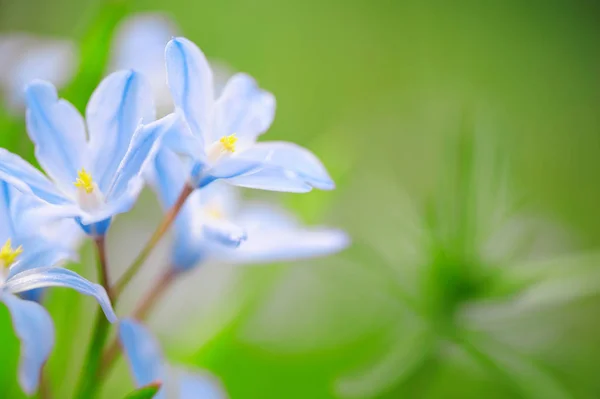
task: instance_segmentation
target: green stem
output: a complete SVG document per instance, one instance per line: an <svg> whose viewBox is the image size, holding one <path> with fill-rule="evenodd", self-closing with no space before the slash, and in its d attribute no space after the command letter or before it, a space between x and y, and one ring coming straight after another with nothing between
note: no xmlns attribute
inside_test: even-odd
<svg viewBox="0 0 600 399"><path fill-rule="evenodd" d="M151 289L147 293L145 297L141 300L133 312L131 317L139 321L145 321L160 299L164 297L168 289L173 283L182 273L176 271L171 265L155 282ZM120 355L120 348L118 339L114 339L105 351L103 356L98 378L102 381L106 376Z"/></svg>
<svg viewBox="0 0 600 399"><path fill-rule="evenodd" d="M97 376L101 362L103 349L107 339L110 325L103 312L99 308L94 326L93 335L90 343L82 371L78 387L74 399L93 399L99 393L96 388Z"/></svg>
<svg viewBox="0 0 600 399"><path fill-rule="evenodd" d="M90 342L84 363L78 387L74 399L93 399L98 393L97 384L99 371L101 363L103 350L107 340L110 326L110 324L101 309L98 309L96 319L93 328L93 335ZM117 305L111 294L112 290L109 283L108 270L104 236L95 240L98 256L98 269L99 279L110 297L113 307Z"/></svg>

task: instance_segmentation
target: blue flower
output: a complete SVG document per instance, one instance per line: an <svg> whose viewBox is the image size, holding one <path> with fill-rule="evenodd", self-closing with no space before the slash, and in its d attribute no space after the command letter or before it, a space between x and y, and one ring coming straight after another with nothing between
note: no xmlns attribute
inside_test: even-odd
<svg viewBox="0 0 600 399"><path fill-rule="evenodd" d="M119 338L133 375L137 388L156 382L164 383L163 387L155 397L155 399L162 399L166 396L165 391L174 392L177 398L184 399L218 399L227 397L216 381L205 373L195 372L181 369L177 371L176 375L168 375L167 366L158 342L144 326L132 319L122 319L119 324Z"/></svg>
<svg viewBox="0 0 600 399"><path fill-rule="evenodd" d="M35 144L37 160L48 175L43 174L21 158L0 148L0 177L23 192L32 194L47 202L56 206L52 208L55 217L73 217L88 235L97 236L105 234L114 215L128 211L133 205L143 185L141 174L142 169L155 150L160 137L176 123L177 117L173 114L154 122L154 109L151 92L145 78L133 71L121 71L112 74L102 81L91 97L86 110L87 134L83 118L72 105L64 100L58 99L56 89L49 83L38 81L31 83L26 90L27 106L27 129L30 137Z"/></svg>
<svg viewBox="0 0 600 399"><path fill-rule="evenodd" d="M338 229L320 228L304 228L285 212L275 210L272 206L260 205L248 206L238 212L234 187L222 184L216 184L193 192L175 221L174 238L171 262L179 270L189 269L204 260L211 259L231 263L263 263L294 260L332 254L345 248L350 241L346 233ZM169 149L161 149L154 160L154 167L148 169L153 173L148 180L157 193L163 208L167 209L175 202L177 193L181 191L186 179L182 161Z"/></svg>
<svg viewBox="0 0 600 399"><path fill-rule="evenodd" d="M175 38L168 43L166 49L166 61L168 82L177 112L186 120L188 129L168 139L168 144L175 150L186 154L195 161L192 170L192 181L201 188L220 178L236 186L278 191L299 192L309 192L313 187L328 190L334 188L334 183L317 157L308 150L292 143L284 142L266 142L256 143L257 138L268 129L273 120L275 112L275 99L272 94L260 89L252 78L245 74L236 74L228 81L219 98L215 100L213 74L205 57L197 46L185 38Z"/></svg>
<svg viewBox="0 0 600 399"><path fill-rule="evenodd" d="M54 329L49 313L38 303L18 298L15 294L46 287L69 287L83 294L92 296L98 301L107 317L112 323L117 319L106 293L101 286L91 283L72 271L54 266L73 255L71 249L51 241L40 231L40 223L35 219L45 214L41 208L50 206L30 199L18 192L4 182L0 182L0 265L0 301L6 305L11 315L16 334L21 342L21 355L18 374L21 387L28 394L34 393L37 388L41 368L49 356L54 343Z"/></svg>

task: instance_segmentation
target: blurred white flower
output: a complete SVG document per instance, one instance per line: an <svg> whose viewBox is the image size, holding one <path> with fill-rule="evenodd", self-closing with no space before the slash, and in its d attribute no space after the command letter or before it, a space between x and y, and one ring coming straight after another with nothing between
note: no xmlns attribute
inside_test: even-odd
<svg viewBox="0 0 600 399"><path fill-rule="evenodd" d="M5 99L5 105L8 110L15 113L23 113L25 96L24 91L25 85L35 79L40 79L52 82L57 87L62 87L70 81L76 71L78 55L74 43L69 41L35 36L27 33L10 33L0 37L0 82L0 89Z"/></svg>

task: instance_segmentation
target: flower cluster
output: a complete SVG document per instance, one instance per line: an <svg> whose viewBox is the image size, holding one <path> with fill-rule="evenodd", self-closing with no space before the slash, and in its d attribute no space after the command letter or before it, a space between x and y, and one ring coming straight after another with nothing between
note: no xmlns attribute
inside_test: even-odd
<svg viewBox="0 0 600 399"><path fill-rule="evenodd" d="M240 204L234 186L284 192L308 192L314 188L329 190L334 188L334 183L317 157L307 149L289 142L257 142L258 137L269 129L275 114L275 97L261 88L246 74L234 74L217 97L211 69L202 51L189 40L179 37L169 41L165 48L167 82L174 108L168 115L157 119L152 88L145 75L132 69L112 73L99 84L88 102L84 119L72 104L58 97L56 88L48 82L37 80L28 83L25 92L27 133L35 145L35 154L43 173L19 156L0 148L0 299L10 310L16 335L21 339L20 384L27 394L37 391L41 372L53 346L53 324L41 302L42 288L54 286L69 287L97 299L108 321L118 323L120 344L129 361L136 384L141 387L154 382L168 383L180 397L193 398L223 397L225 391L210 378L185 371L176 378L168 376L157 343L141 322L161 293L159 288L151 290L132 316L119 321L113 309L119 296L142 266L156 244L173 224L173 236L170 261L157 287L161 287L194 267L212 259L235 264L263 263L328 255L348 246L346 233L336 229L303 227L289 215L264 204ZM115 217L131 209L146 183L154 190L165 212L164 219L144 249L118 282L111 281L107 268L104 240ZM80 235L85 235L95 242L99 255L101 285L95 284L61 266L76 258ZM105 342L107 328L96 331L97 342ZM115 355L108 347L105 359ZM99 365L87 364L94 371ZM85 388L79 394L87 398ZM157 395L165 396L165 387Z"/></svg>

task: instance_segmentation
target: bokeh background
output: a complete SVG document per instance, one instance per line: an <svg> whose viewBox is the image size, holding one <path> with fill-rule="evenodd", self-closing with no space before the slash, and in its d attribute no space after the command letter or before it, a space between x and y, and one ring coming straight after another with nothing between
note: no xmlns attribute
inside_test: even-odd
<svg viewBox="0 0 600 399"><path fill-rule="evenodd" d="M106 73L113 28L131 13L160 12L172 21L180 32L198 44L211 60L232 71L247 71L278 98L277 117L267 138L294 141L311 149L323 160L337 184L336 191L293 195L250 193L291 208L305 223L338 226L349 232L354 244L339 255L311 261L246 268L206 264L180 283L149 321L171 361L205 368L218 376L232 398L600 398L600 294L600 6L590 0L506 1L229 0L213 1L171 0L92 1L70 0L0 0L0 33L30 32L43 37L72 40L78 62L75 84L66 85L62 94L81 108L102 74ZM93 317L93 301L67 291L54 290L46 300L57 326L57 345L48 365L51 386L57 398L69 398L76 382ZM120 273L158 221L157 203L147 192L132 213L120 217L108 237L113 274ZM22 398L15 379L18 348L6 309L0 307L0 397ZM1 145L31 155L21 116L7 109L6 101L0 115ZM165 261L165 242L125 300L122 315ZM104 398L117 398L133 386L121 361L103 392ZM94 274L92 250L84 247L81 264L72 266L90 278ZM14 56L0 52L0 66Z"/></svg>

